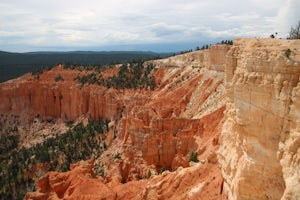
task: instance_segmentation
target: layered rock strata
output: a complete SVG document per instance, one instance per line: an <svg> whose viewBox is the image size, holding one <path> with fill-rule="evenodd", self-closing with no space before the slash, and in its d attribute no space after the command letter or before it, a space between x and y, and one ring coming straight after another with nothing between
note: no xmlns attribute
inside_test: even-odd
<svg viewBox="0 0 300 200"><path fill-rule="evenodd" d="M116 92L113 90L106 90L105 88L91 85L80 89L80 84L73 81L73 78L78 74L74 71L70 70L63 70L62 67L58 67L48 72L44 72L39 79L35 79L30 75L1 84L0 91L0 114L6 114L27 115L30 119L39 114L42 118L67 119L75 119L83 114L85 114L92 119L96 119L100 117L105 118L112 118L117 112L117 110L120 106L116 98ZM57 75L61 75L65 80L56 82L54 80Z"/></svg>
<svg viewBox="0 0 300 200"><path fill-rule="evenodd" d="M299 112L300 114L299 100L300 52L300 40L252 39L236 39L233 46L228 53L225 72L226 76L226 89L228 100L226 115L226 120L223 126L220 140L219 159L224 179L224 187L230 199L300 199L300 190L299 161L300 149Z"/></svg>
<svg viewBox="0 0 300 200"><path fill-rule="evenodd" d="M198 152L200 160L206 160L209 156L214 157L216 151L218 147L218 138L225 108L223 77L223 72L209 70L205 67L196 68L193 64L186 66L181 66L180 56L178 57L155 61L158 68L155 72L159 86L153 93L139 93L132 96L131 103L125 103L126 107L122 110L122 117L116 125L116 132L117 138L111 142L111 146L108 151L101 156L102 157L95 162L101 165L106 162L105 172L106 182L127 182L142 178L147 178L149 171L153 174L157 174L163 169L174 171L181 167L185 167L189 166L189 157L192 152ZM114 159L108 155L120 155L122 159ZM219 168L214 160L214 167ZM171 67L165 63L172 63Z"/></svg>

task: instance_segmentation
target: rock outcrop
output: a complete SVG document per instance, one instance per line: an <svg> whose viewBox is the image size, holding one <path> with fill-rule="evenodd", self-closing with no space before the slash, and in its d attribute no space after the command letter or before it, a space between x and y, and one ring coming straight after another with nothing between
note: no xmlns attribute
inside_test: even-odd
<svg viewBox="0 0 300 200"><path fill-rule="evenodd" d="M43 199L50 199L54 200L63 199L89 199L93 200L100 199L116 200L120 199L134 199L132 200L147 199L157 200L160 199L184 199L197 200L200 196L204 199L219 200L222 196L220 193L220 186L222 183L222 179L219 175L219 169L208 163L200 164L200 163L188 168L180 168L173 172L166 171L161 175L154 175L144 180L136 181L132 181L125 184L116 183L114 184L105 184L102 178L94 174L92 162L86 161L72 166L71 171L64 173L51 172L42 177L38 182L38 191L29 193L24 198L36 200Z"/></svg>
<svg viewBox="0 0 300 200"><path fill-rule="evenodd" d="M116 199L116 193L114 192L103 183L99 179L95 174L93 170L93 162L82 162L71 166L71 171L64 173L51 172L42 177L38 182L38 186L39 190L34 193L28 193L25 197L25 199L73 199Z"/></svg>
<svg viewBox="0 0 300 200"><path fill-rule="evenodd" d="M300 40L252 39L236 39L233 46L227 54L226 75L226 88L228 100L226 115L226 120L223 126L220 140L219 159L224 179L224 187L230 199L300 199L299 155L300 147L299 115L300 111L299 102L300 50Z"/></svg>

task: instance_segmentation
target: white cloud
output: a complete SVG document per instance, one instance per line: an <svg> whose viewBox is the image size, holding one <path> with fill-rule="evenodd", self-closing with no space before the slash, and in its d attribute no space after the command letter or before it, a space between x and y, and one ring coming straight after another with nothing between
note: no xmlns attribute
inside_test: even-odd
<svg viewBox="0 0 300 200"><path fill-rule="evenodd" d="M281 7L279 10L278 15L275 19L274 22L274 30L277 30L282 37L286 37L291 27L291 26L295 26L296 24L300 19L300 11L299 13L300 5L300 1L298 0L287 0Z"/></svg>
<svg viewBox="0 0 300 200"><path fill-rule="evenodd" d="M289 28L294 18L300 19L298 10L299 6L299 0L275 0L230 0L226 1L216 0L205 1L201 0L167 0L163 1L155 0L112 0L108 1L88 0L45 0L41 1L31 0L1 0L0 5L0 47L4 50L20 51L30 47L51 47L60 46L79 48L81 47L124 44L178 43L191 42L201 42L201 40L211 40L215 38L252 37L267 37L280 27L280 32Z"/></svg>

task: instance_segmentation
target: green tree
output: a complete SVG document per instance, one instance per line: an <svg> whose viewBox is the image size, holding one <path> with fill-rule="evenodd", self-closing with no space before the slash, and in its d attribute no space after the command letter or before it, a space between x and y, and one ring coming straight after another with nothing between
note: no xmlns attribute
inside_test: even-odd
<svg viewBox="0 0 300 200"><path fill-rule="evenodd" d="M60 81L64 81L63 76L62 78L61 74L58 74L55 78L56 83L57 82Z"/></svg>
<svg viewBox="0 0 300 200"><path fill-rule="evenodd" d="M197 152L193 152L190 154L189 163L191 161L195 162L199 162L198 157L198 153Z"/></svg>
<svg viewBox="0 0 300 200"><path fill-rule="evenodd" d="M152 175L152 173L150 169L149 168L147 175L147 179L149 179Z"/></svg>

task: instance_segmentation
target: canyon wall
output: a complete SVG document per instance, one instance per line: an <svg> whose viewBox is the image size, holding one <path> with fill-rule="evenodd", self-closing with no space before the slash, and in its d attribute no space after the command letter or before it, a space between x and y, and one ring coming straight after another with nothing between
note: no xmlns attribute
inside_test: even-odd
<svg viewBox="0 0 300 200"><path fill-rule="evenodd" d="M224 179L224 188L230 199L300 199L300 135L300 122L299 91L300 83L299 79L300 73L300 40L252 39L236 39L233 46L228 53L225 72L226 86L226 92L228 99L227 110L220 140L219 161Z"/></svg>
<svg viewBox="0 0 300 200"><path fill-rule="evenodd" d="M119 153L126 162L121 163L119 172L115 172L112 174L120 174L120 178L124 181L128 181L133 180L137 177L147 177L147 173L149 169L149 165L152 165L151 169L157 173L163 168L173 171L181 166L187 167L190 154L193 152L199 152L200 158L205 159L211 151L215 151L218 145L212 141L217 139L220 132L220 127L223 117L223 112L225 108L224 101L220 104L209 104L209 101L216 102L218 96L207 98L218 89L223 87L221 83L223 79L221 74L209 75L201 75L189 72L190 78L181 83L176 85L182 78L174 76L177 72L174 73L169 74L175 78L171 79L164 79L169 82L165 87L159 89L151 95L149 101L145 101L146 98L141 98L141 94L134 96L135 103L131 102L124 110L121 119L116 127L116 131L117 137L112 144L115 148L111 148L111 154ZM201 105L193 102L194 93L202 91L204 98ZM196 112L191 114L190 110L196 110L197 114L202 112L204 116L197 116ZM189 71L197 72L197 69L185 69ZM204 103L207 105L206 109L201 109ZM105 155L103 155L102 161L105 160ZM144 166L142 163L148 163ZM197 101L201 101L198 97Z"/></svg>
<svg viewBox="0 0 300 200"><path fill-rule="evenodd" d="M80 73L76 70L65 69L61 66L58 66L49 71L45 71L37 77L28 74L19 78L5 82L0 84L0 114L14 114L19 115L23 114L32 119L36 114L44 118L65 119L75 119L81 115L84 114L93 119L102 118L107 118L111 119L120 113L120 109L122 109L127 102L133 99L129 96L134 96L134 92L126 90L121 92L112 88L108 89L98 85L82 85L73 79ZM169 82L166 77L170 78L171 82L176 79L177 85L181 82L185 82L184 79L188 79L196 73L201 69L213 69L218 68L218 71L224 71L225 61L224 59L229 48L227 45L220 45L216 47L212 47L208 50L193 52L159 60L149 61L159 68L158 72L154 73L156 80L160 87L158 90L161 91ZM103 76L109 76L116 72L114 69L108 69L108 74ZM65 80L61 81L54 81L59 75ZM197 84L198 79L193 81L193 85ZM173 77L167 75L174 74L179 77ZM177 87L173 85L168 88ZM193 75L188 75L188 73L193 73ZM192 70L196 68L199 70ZM216 56L219 58L214 58Z"/></svg>
<svg viewBox="0 0 300 200"><path fill-rule="evenodd" d="M219 199L223 194L219 192L222 184L221 172L216 159L216 152L225 108L224 71L226 54L229 48L220 47L202 51L193 52L164 59L151 61L157 68L152 72L158 85L154 91L146 90L124 90L106 89L101 86L89 85L80 88L80 84L73 81L73 77L78 73L71 70L64 70L58 67L41 75L40 80L33 80L29 77L20 79L17 88L30 83L43 88L51 94L43 98L38 89L34 95L40 98L39 104L32 100L25 98L29 95L21 95L33 113L39 111L41 116L59 118L72 119L84 114L91 118L104 117L111 119L110 130L106 141L108 148L100 157L95 160L95 166L100 166L104 173L102 178L85 182L87 184L98 181L115 194L107 199L130 199L134 196L138 199L162 199L166 198L179 199L197 199L201 198L210 199ZM69 198L68 194L79 194L80 187L72 189L68 188L62 188L58 190L52 182L58 176L66 177L57 184L78 184L71 178L73 173L61 174L47 173L39 182L39 191L27 195L27 199L38 199L42 196L54 196L58 199ZM19 89L11 89L7 98L17 102L4 112L19 112L23 110L17 101L21 92L15 93ZM190 168L189 158L192 153L197 153L201 162ZM61 74L65 80L61 82L53 82L57 74ZM9 82L3 87L1 91L9 91L13 86ZM215 53L220 59L209 59L209 53ZM158 175L163 169L171 171L165 175ZM211 70L209 66L218 66L218 70ZM149 172L155 177L148 181ZM140 190L132 190L132 185ZM56 108L50 111L47 106ZM86 199L92 199L97 196L90 196ZM58 103L52 99L59 99ZM89 194L82 194L81 198ZM42 86L48 84L46 88ZM63 180L70 181L66 183Z"/></svg>
<svg viewBox="0 0 300 200"><path fill-rule="evenodd" d="M53 118L70 119L74 120L81 115L86 114L90 119L106 118L111 119L122 106L118 100L117 92L113 89L108 90L103 87L94 85L90 85L80 88L80 84L73 81L74 77L77 75L77 71L67 70L63 70L61 66L59 66L49 71L45 72L37 79L30 75L25 76L18 79L12 80L1 84L0 91L0 114L7 114L26 115L27 118L32 118L38 115L45 119ZM54 81L59 74L63 77L64 81Z"/></svg>

